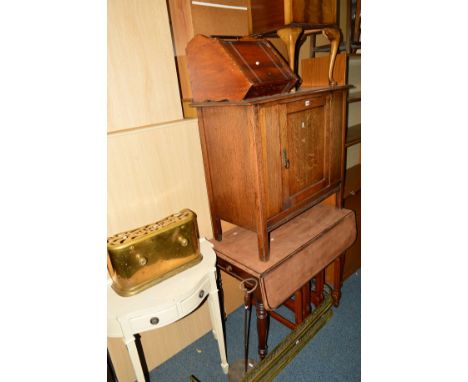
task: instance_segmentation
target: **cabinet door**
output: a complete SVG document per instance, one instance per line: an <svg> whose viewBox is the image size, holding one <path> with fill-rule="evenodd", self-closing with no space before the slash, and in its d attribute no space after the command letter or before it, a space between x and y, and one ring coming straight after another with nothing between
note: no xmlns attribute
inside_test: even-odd
<svg viewBox="0 0 468 382"><path fill-rule="evenodd" d="M329 185L329 177L328 164L329 160L328 149L329 144L327 130L328 122L327 118L325 96L320 96L288 103L286 107L286 117L282 127L282 146L281 151L283 167L283 198L285 207L289 207L302 201Z"/></svg>

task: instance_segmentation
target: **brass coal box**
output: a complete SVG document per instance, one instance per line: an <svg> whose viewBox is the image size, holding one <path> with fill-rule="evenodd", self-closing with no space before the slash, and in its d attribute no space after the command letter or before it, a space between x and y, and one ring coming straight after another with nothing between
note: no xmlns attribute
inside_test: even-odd
<svg viewBox="0 0 468 382"><path fill-rule="evenodd" d="M203 259L199 248L199 238L196 214L188 208L157 222L129 231L120 233L108 238L107 242L108 260L108 270L113 282L112 287L120 296L131 296L148 288L163 280L196 264Z"/></svg>

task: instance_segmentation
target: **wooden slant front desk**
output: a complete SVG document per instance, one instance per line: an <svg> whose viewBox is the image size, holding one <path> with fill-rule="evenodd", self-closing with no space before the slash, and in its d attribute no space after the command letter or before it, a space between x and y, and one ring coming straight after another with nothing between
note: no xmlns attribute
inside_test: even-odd
<svg viewBox="0 0 468 382"><path fill-rule="evenodd" d="M222 241L213 240L217 257L218 267L241 281L252 277L257 280L257 287L254 292L257 317L257 328L259 340L259 355L261 359L266 355L267 345L268 312L274 310L282 304L296 291L304 285L308 285L308 281L321 272L333 261L340 261L341 255L354 241L356 237L356 226L354 213L346 209L341 209L331 206L319 205L308 210L277 229L271 232L270 260L266 262L260 261L257 253L256 236L254 232L238 227L224 233ZM341 283L337 283L333 288L332 294L335 304L339 303ZM310 304L310 299L303 304Z"/></svg>

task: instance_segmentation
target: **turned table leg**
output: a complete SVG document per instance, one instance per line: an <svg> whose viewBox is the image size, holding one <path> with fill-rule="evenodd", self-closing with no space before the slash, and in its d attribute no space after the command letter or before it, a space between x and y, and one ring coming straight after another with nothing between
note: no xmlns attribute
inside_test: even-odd
<svg viewBox="0 0 468 382"><path fill-rule="evenodd" d="M258 345L258 353L261 361L266 355L267 353L267 342L268 322L269 316L267 312L261 299L256 299L256 307L257 323Z"/></svg>

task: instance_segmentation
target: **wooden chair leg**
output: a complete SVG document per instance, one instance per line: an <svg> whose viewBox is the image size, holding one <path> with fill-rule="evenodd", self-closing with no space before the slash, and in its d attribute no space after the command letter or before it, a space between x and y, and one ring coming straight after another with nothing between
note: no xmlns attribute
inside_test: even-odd
<svg viewBox="0 0 468 382"><path fill-rule="evenodd" d="M303 319L303 291L301 287L300 289L295 292L295 302L294 306L295 314L295 323L298 324L302 323Z"/></svg>
<svg viewBox="0 0 468 382"><path fill-rule="evenodd" d="M334 261L333 266L333 288L331 293L333 301L334 306L338 308L341 296L341 290L343 279L344 256L344 253Z"/></svg>
<svg viewBox="0 0 468 382"><path fill-rule="evenodd" d="M315 289L311 295L311 301L316 307L320 305L323 302L324 298L323 293L324 289L325 277L325 270L321 270L315 277Z"/></svg>
<svg viewBox="0 0 468 382"><path fill-rule="evenodd" d="M323 28L323 34L329 39L330 43L330 48L329 71L328 75L329 79L329 84L332 86L338 85L337 84L333 77L333 71L334 69L336 56L338 52L341 37L340 30L335 28Z"/></svg>
<svg viewBox="0 0 468 382"><path fill-rule="evenodd" d="M311 300L311 289L310 291L311 284L312 283L308 282L302 287L303 293L303 317L306 318L311 312L311 308L310 304Z"/></svg>
<svg viewBox="0 0 468 382"><path fill-rule="evenodd" d="M289 64L292 71L296 73L296 43L298 38L302 32L302 28L292 27L288 27L277 30L277 34L284 43L286 44L288 52L289 58Z"/></svg>

